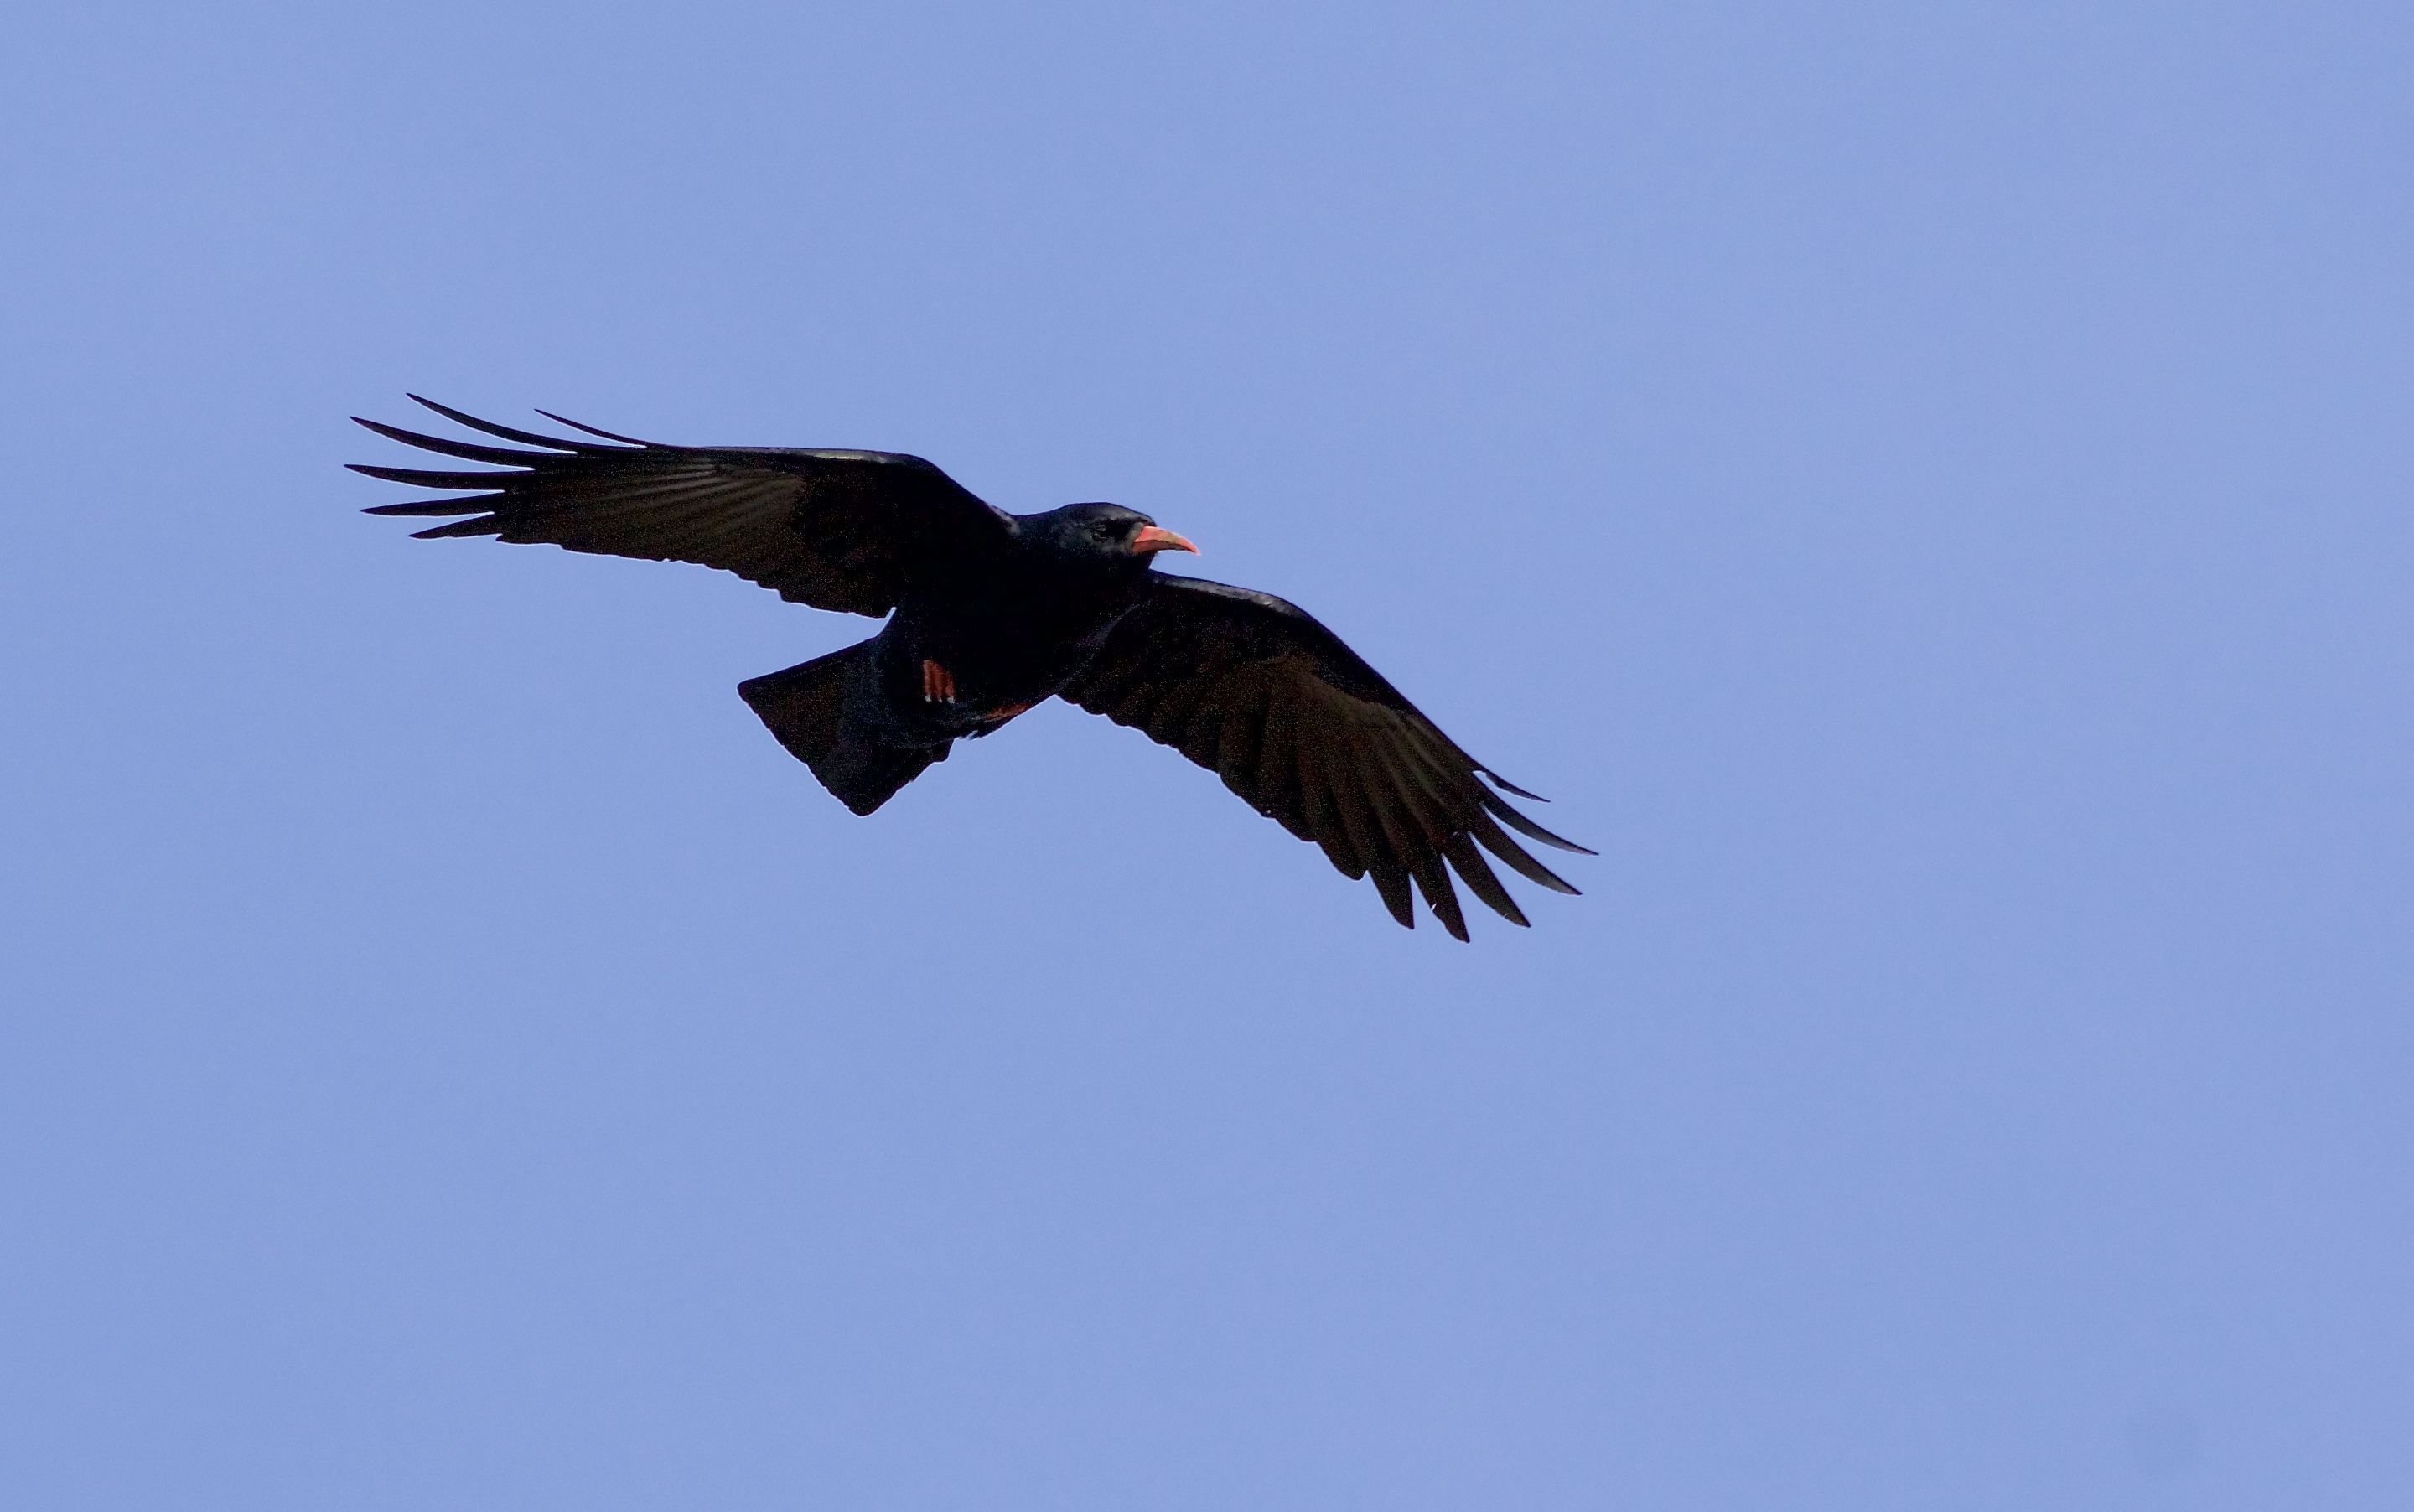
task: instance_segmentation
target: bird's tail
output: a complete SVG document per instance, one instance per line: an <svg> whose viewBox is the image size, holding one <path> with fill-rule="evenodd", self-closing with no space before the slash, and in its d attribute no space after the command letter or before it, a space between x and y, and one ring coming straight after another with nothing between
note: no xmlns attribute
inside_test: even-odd
<svg viewBox="0 0 2414 1512"><path fill-rule="evenodd" d="M948 748L902 748L880 744L875 737L872 720L849 717L849 705L866 706L875 693L874 640L739 684L738 691L789 752L807 764L826 788L857 815L869 815L934 762L946 759Z"/></svg>

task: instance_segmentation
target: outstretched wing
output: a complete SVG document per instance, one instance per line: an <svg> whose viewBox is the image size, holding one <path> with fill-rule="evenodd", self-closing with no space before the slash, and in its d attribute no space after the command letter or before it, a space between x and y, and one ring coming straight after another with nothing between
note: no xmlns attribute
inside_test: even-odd
<svg viewBox="0 0 2414 1512"><path fill-rule="evenodd" d="M879 616L893 607L916 571L931 562L1004 549L1011 540L1011 521L921 458L894 453L795 449L693 448L658 444L604 432L546 414L599 441L547 437L501 426L413 395L416 402L473 430L544 451L519 450L440 438L355 417L359 423L387 437L448 456L516 470L460 471L352 465L352 471L416 486L478 492L367 510L376 515L476 516L415 533L421 538L492 535L510 542L549 542L575 551L700 564L729 571L812 607Z"/></svg>
<svg viewBox="0 0 2414 1512"><path fill-rule="evenodd" d="M1479 844L1523 876L1556 892L1576 893L1501 831L1503 823L1533 840L1579 853L1593 853L1541 828L1483 784L1531 798L1468 756L1337 637L1303 611L1273 596L1200 580L1153 573L1150 593L1120 621L1100 652L1060 696L1145 734L1219 775L1232 792L1300 838L1319 843L1336 867L1352 879L1370 874L1395 920L1413 928L1410 880L1445 927L1462 941L1468 938L1449 867L1495 911L1520 926L1528 923L1477 848Z"/></svg>

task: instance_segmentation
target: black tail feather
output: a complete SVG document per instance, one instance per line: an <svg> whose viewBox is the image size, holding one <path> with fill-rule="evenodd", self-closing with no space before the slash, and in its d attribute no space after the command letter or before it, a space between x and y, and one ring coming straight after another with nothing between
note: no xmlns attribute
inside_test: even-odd
<svg viewBox="0 0 2414 1512"><path fill-rule="evenodd" d="M810 767L827 789L857 815L869 815L934 762L946 759L947 748L902 748L876 743L871 720L848 718L851 697L867 700L873 694L873 641L869 641L805 663L743 682L737 689L784 748Z"/></svg>

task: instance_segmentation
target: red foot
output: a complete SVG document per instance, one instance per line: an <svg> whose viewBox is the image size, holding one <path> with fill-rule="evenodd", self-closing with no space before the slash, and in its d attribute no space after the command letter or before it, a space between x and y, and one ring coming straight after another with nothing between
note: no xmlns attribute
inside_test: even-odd
<svg viewBox="0 0 2414 1512"><path fill-rule="evenodd" d="M923 695L925 702L956 703L957 689L952 674L935 661L926 659L922 663Z"/></svg>

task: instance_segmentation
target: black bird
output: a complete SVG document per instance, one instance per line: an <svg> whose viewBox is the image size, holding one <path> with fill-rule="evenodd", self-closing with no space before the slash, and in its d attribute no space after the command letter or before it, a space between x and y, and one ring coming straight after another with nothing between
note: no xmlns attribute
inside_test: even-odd
<svg viewBox="0 0 2414 1512"><path fill-rule="evenodd" d="M1351 879L1370 874L1394 919L1413 928L1410 881L1453 936L1468 938L1446 861L1486 904L1517 926L1528 923L1477 847L1546 889L1575 893L1500 829L1567 851L1593 853L1540 827L1483 784L1535 799L1467 754L1337 637L1299 608L1265 593L1151 571L1155 553L1197 548L1140 512L1110 503L1083 503L1021 516L993 509L918 456L860 451L669 446L616 435L539 411L593 439L565 439L508 428L412 395L414 401L465 426L536 452L440 438L354 417L373 432L425 451L514 471L456 471L353 465L353 470L403 484L475 493L368 509L380 515L472 516L416 533L419 538L480 537L724 569L813 608L890 617L880 634L855 646L740 684L738 691L782 745L857 815L869 815L965 736L983 737L1051 695L1135 728L1214 772L1251 807L1322 850Z"/></svg>

